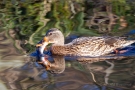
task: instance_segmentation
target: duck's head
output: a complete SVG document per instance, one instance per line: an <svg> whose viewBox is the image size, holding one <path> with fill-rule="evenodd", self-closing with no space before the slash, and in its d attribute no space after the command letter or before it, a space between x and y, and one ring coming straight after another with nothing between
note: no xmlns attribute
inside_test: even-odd
<svg viewBox="0 0 135 90"><path fill-rule="evenodd" d="M55 28L52 28L48 30L44 38L43 39L44 42L52 43L54 45L64 45L64 37L62 33L59 29Z"/></svg>

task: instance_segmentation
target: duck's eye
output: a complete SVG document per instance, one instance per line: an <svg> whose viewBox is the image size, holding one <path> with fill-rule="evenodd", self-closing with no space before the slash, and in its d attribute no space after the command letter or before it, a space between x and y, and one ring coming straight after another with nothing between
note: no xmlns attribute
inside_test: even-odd
<svg viewBox="0 0 135 90"><path fill-rule="evenodd" d="M52 33L49 33L49 35L52 35Z"/></svg>

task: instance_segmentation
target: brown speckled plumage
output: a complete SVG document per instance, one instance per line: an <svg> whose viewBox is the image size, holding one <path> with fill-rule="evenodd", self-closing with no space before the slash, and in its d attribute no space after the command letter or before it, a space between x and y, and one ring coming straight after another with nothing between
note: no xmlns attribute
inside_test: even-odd
<svg viewBox="0 0 135 90"><path fill-rule="evenodd" d="M47 33L45 37L47 37L50 42L53 43L51 47L51 50L53 54L61 55L65 55L80 56L89 56L93 57L100 56L113 52L115 49L124 47L129 45L135 42L135 40L126 40L122 37L84 37L78 38L67 44L64 44L64 37L60 30L56 29L57 28L54 28L50 29Z"/></svg>

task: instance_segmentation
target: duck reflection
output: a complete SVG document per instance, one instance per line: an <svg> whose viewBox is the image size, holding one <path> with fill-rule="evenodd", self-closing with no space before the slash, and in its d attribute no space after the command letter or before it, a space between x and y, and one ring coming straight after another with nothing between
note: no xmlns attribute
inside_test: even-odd
<svg viewBox="0 0 135 90"><path fill-rule="evenodd" d="M76 60L80 63L84 64L96 62L102 61L111 60L115 59L120 60L127 57L122 56L111 56L113 57L110 56L106 57L108 56L104 57L98 57L94 58L90 57L67 57L59 55L53 55L50 57L51 56L47 56L50 58L47 58L43 57L45 58L47 62L50 62L48 64L40 63L47 68L45 69L49 71L52 73L60 73L64 72L65 68L65 61L72 60Z"/></svg>
<svg viewBox="0 0 135 90"><path fill-rule="evenodd" d="M92 63L101 61L112 60L120 60L127 57L122 56L118 56L112 55L114 56L110 56L98 57L78 57L75 59L82 63Z"/></svg>
<svg viewBox="0 0 135 90"><path fill-rule="evenodd" d="M53 57L49 57L48 59L49 63L50 61L51 67L47 69L52 73L58 73L57 75L53 74L49 74L41 65L36 62L34 62L34 58L29 58L28 56L27 63L26 62L25 65L19 68L10 68L2 71L0 75L0 76L2 79L2 81L6 82L8 89L16 90L33 88L37 87L38 89L36 90L43 90L39 88L42 87L44 87L44 89L48 90L52 90L52 88L58 88L62 90L69 90L70 87L73 90L85 90L81 88L89 88L88 90L92 90L90 88L94 88L96 86L97 88L96 84L93 84L93 81L98 83L102 85L100 86L103 86L103 84L110 84L110 80L114 82L118 82L118 79L114 77L109 77L113 74L110 73L112 73L117 76L118 75L113 72L119 72L121 71L120 75L122 75L122 70L124 71L125 71L125 75L128 77L124 77L128 80L128 78L132 79L133 78L126 73L128 71L132 71L132 68L130 68L127 66L123 67L122 63L114 62L109 63L110 68L105 62L95 63L89 64L88 64L89 62L82 64L82 61L79 63L75 61L75 62L72 60L77 60L72 58L77 58L77 57L70 57L70 59L68 59L63 56L51 56ZM88 56L86 59L85 57L83 58L78 57L78 59L78 61L82 59L83 60L87 59L88 62L90 59L91 62L96 60L90 58L88 60ZM82 70L81 68L79 71L77 64L85 66L86 67ZM71 67L69 66L65 68L65 67L68 62L67 60L70 60L71 62ZM122 69L120 68L115 69L116 67L117 66L122 67ZM131 62L127 64L134 63L132 62ZM87 85L88 85L88 87L84 87ZM48 87L46 89L45 85L46 86ZM53 83L52 85L52 81L53 79ZM103 58L102 57L102 61L103 61ZM123 64L126 65L127 63ZM108 59L104 59L105 60L107 60ZM91 74L91 75L89 74L90 72ZM100 62L100 57L99 60ZM54 60L49 60L52 59ZM88 69L87 71L85 70ZM49 88L52 87L51 89ZM82 89L77 89L80 88ZM93 76L92 74L93 72Z"/></svg>
<svg viewBox="0 0 135 90"><path fill-rule="evenodd" d="M49 68L47 65L48 68L46 69L52 73L60 73L64 72L65 68L65 61L64 56L56 55L51 56L53 57L53 62L50 63Z"/></svg>

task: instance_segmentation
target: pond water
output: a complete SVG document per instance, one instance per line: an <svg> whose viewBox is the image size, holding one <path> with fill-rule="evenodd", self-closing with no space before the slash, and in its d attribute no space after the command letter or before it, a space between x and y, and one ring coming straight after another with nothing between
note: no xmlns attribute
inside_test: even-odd
<svg viewBox="0 0 135 90"><path fill-rule="evenodd" d="M37 62L37 51L35 46L37 42L39 42L48 29L53 27L58 28L62 31L65 37L70 36L66 40L66 42L70 42L71 40L80 36L101 36L105 35L116 36L129 36L128 39L135 39L135 31L135 9L134 5L135 3L131 0L1 0L0 3L0 90L135 90L135 43L123 49L128 51L126 53L120 54L109 56L93 58L89 57L78 57L56 56L49 56L48 59L51 63L53 67L48 70L42 65Z"/></svg>
<svg viewBox="0 0 135 90"><path fill-rule="evenodd" d="M115 59L114 57L108 58L103 59L103 58L99 59L81 58L77 58L58 56L54 56L50 57L53 58L54 62L53 62L57 67L52 68L48 71L41 65L36 62L36 58L32 56L33 54L22 54L22 50L16 48L12 40L8 35L7 32L4 31L0 33L0 86L1 90L122 90L129 89L131 90L135 89L135 83L134 85L135 79L134 81L135 75L135 57L134 59L135 53L135 46L134 44L128 48L132 48L127 52L123 54L115 56ZM36 53L36 50L35 52L32 53Z"/></svg>

